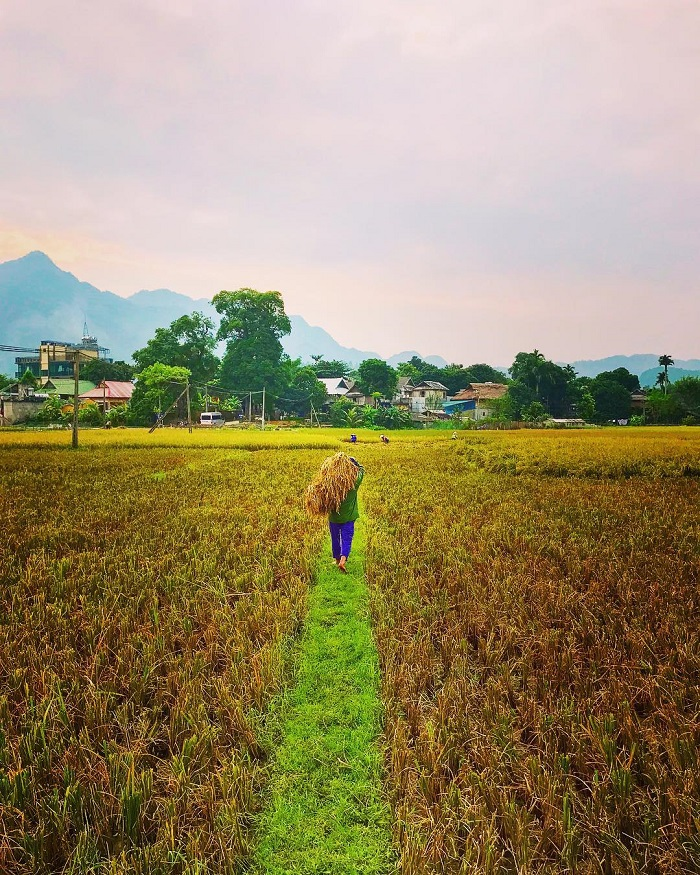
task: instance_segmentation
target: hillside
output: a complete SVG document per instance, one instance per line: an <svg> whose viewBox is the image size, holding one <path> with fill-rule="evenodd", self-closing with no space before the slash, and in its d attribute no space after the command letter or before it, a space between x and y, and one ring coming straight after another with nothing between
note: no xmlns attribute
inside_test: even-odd
<svg viewBox="0 0 700 875"><path fill-rule="evenodd" d="M0 264L0 312L2 319L0 342L6 345L34 347L44 339L76 341L82 336L84 322L102 345L109 348L114 359L130 360L133 351L145 345L158 327L165 327L182 315L198 310L218 321L218 316L207 299L194 299L167 289L143 290L125 298L78 280L73 274L62 270L44 253L36 251L18 259ZM292 334L282 340L285 350L291 357L308 361L316 354L357 364L366 358L376 357L377 353L342 346L324 329L309 325L300 315L290 315ZM0 373L14 374L14 354L0 353ZM392 357L392 363L409 360L416 352L408 351ZM427 359L439 365L448 364L437 355Z"/></svg>

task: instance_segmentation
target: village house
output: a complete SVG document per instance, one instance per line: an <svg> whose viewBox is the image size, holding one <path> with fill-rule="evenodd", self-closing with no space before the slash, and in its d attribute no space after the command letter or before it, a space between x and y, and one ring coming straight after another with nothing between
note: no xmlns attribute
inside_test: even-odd
<svg viewBox="0 0 700 875"><path fill-rule="evenodd" d="M493 414L493 402L503 397L508 390L508 385L492 382L471 383L451 398L445 407L450 412L464 412L475 420L485 419Z"/></svg>
<svg viewBox="0 0 700 875"><path fill-rule="evenodd" d="M403 407L410 409L411 391L415 388L410 377L400 376L398 379L396 391L393 401L396 406Z"/></svg>
<svg viewBox="0 0 700 875"><path fill-rule="evenodd" d="M426 411L435 413L442 412L443 408L443 402L447 399L448 391L447 387L437 381L424 380L407 390L409 406L412 413L425 413Z"/></svg>
<svg viewBox="0 0 700 875"><path fill-rule="evenodd" d="M104 414L113 408L126 405L130 400L134 390L134 385L132 382L124 381L103 380L98 386L80 394L80 400L95 403Z"/></svg>
<svg viewBox="0 0 700 875"><path fill-rule="evenodd" d="M342 398L346 398L353 403L361 406L366 405L372 405L375 403L373 398L362 391L354 379L345 377L341 378L317 378L325 386L327 398L326 407Z"/></svg>

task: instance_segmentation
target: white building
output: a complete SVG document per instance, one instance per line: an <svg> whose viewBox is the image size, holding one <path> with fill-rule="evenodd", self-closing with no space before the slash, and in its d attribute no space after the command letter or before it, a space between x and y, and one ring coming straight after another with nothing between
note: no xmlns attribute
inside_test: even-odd
<svg viewBox="0 0 700 875"><path fill-rule="evenodd" d="M439 382L426 380L419 383L408 390L409 403L411 412L416 413L423 413L427 411L440 412L442 409L442 402L446 400L448 392L448 388Z"/></svg>

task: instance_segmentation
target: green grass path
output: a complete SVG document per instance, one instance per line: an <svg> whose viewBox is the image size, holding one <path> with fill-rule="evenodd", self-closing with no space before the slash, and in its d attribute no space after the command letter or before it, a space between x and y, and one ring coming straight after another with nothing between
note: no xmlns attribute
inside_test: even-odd
<svg viewBox="0 0 700 875"><path fill-rule="evenodd" d="M299 646L297 682L283 703L282 741L275 754L269 802L259 822L259 841L252 869L257 873L323 873L327 875L385 873L391 870L389 812L381 794L381 755L377 742L380 731L379 669L368 613L368 595L363 573L364 547L362 531L358 526L346 576L340 573L332 562L327 542L309 599L309 612Z"/></svg>

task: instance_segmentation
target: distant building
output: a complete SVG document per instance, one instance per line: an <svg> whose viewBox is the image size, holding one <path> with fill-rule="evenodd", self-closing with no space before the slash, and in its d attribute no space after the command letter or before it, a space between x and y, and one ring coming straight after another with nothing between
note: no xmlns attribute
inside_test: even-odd
<svg viewBox="0 0 700 875"><path fill-rule="evenodd" d="M90 401L96 404L103 412L107 412L114 407L123 406L129 402L134 390L134 383L123 381L118 381L104 380L96 387L79 395L81 401Z"/></svg>
<svg viewBox="0 0 700 875"><path fill-rule="evenodd" d="M448 389L441 383L437 381L424 380L406 390L407 395L411 412L424 414L427 411L437 412L442 410L442 403L447 399Z"/></svg>
<svg viewBox="0 0 700 875"><path fill-rule="evenodd" d="M38 354L22 355L15 358L16 375L19 380L28 369L42 384L51 378L73 378L75 354L79 352L81 365L90 359L104 359L110 362L109 349L99 346L95 336L88 334L86 323L83 336L80 343L74 344L62 341L50 340L41 340Z"/></svg>
<svg viewBox="0 0 700 875"><path fill-rule="evenodd" d="M508 385L492 382L472 383L451 398L451 402L470 402L461 409L470 414L476 420L484 419L492 415L494 401L503 397L508 391Z"/></svg>

